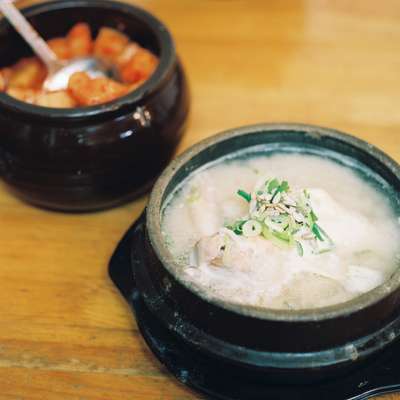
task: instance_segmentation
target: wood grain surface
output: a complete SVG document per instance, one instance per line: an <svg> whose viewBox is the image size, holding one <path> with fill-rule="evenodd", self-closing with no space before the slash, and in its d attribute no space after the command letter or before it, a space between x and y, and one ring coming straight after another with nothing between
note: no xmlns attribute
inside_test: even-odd
<svg viewBox="0 0 400 400"><path fill-rule="evenodd" d="M259 1L221 0L139 0L134 2L143 6L163 20L171 29L190 81L193 102L189 126L179 151L200 140L221 130L245 124L267 121L282 121L312 123L332 127L352 133L375 144L400 162L400 0L314 0ZM110 211L84 215L68 215L40 210L17 201L0 183L0 399L93 400L97 399L191 400L199 397L175 381L155 359L144 344L129 309L108 278L106 265L118 241L146 204L146 198ZM389 395L387 399L400 399L399 395ZM21 7L33 1L19 1Z"/></svg>

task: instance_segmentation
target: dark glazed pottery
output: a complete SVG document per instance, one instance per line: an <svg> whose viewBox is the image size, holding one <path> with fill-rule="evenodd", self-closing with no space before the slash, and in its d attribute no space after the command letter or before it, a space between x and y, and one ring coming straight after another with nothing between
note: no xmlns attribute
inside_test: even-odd
<svg viewBox="0 0 400 400"><path fill-rule="evenodd" d="M232 130L203 141L188 150L170 164L158 180L152 192L146 215L146 222L134 235L132 243L132 263L138 292L147 308L164 327L180 340L195 351L212 358L224 368L229 365L260 380L267 376L275 381L292 382L320 380L343 372L360 364L368 358L377 354L400 336L400 270L396 271L387 282L371 291L345 303L318 309L284 311L237 305L214 298L186 282L173 271L179 270L163 239L160 222L163 204L168 195L194 170L237 150L254 149L260 152L298 151L349 160L356 166L361 166L371 172L368 179L378 179L391 196L396 212L400 214L400 169L397 163L376 148L354 137L335 131L319 127L288 124L264 124Z"/></svg>
<svg viewBox="0 0 400 400"><path fill-rule="evenodd" d="M22 11L45 39L64 35L76 23L82 21L89 23L95 36L100 27L107 26L120 29L134 40L155 53L160 59L159 67L145 84L126 96L100 106L71 109L59 109L40 107L27 104L0 93L0 174L11 190L23 199L38 206L65 211L87 211L110 207L131 199L146 190L168 162L182 134L189 107L188 89L184 73L176 54L173 39L164 25L153 16L141 9L125 4L103 0L60 0L30 7ZM0 21L0 68L12 64L22 57L31 55L31 51L5 20Z"/></svg>

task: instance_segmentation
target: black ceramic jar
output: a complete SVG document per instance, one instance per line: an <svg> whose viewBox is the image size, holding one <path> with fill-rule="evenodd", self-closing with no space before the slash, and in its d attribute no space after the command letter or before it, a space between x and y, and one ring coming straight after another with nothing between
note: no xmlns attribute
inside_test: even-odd
<svg viewBox="0 0 400 400"><path fill-rule="evenodd" d="M161 232L161 216L165 200L190 173L207 164L239 150L254 149L264 154L291 151L321 155L338 161L344 157L354 165L371 172L370 180L373 175L384 181L396 212L400 214L400 166L376 148L356 138L336 131L318 127L288 124L264 124L232 130L206 140L189 149L169 165L153 188L145 219L139 222L131 243L131 262L136 289L132 297L134 305L139 297L148 311L158 323L196 358L206 358L210 369L230 371L231 376L247 376L248 380L291 383L316 381L339 374L358 366L380 352L400 336L400 269L384 284L348 302L323 308L304 310L277 310L239 305L222 301L189 285L177 272L179 267L167 246Z"/></svg>
<svg viewBox="0 0 400 400"><path fill-rule="evenodd" d="M76 22L88 22L95 37L100 27L108 26L122 31L158 56L160 63L154 74L138 89L125 96L103 105L72 109L58 109L41 107L23 103L0 92L0 175L11 190L23 199L35 205L58 210L73 211L89 211L113 206L132 198L143 192L153 181L169 160L182 134L189 107L188 91L184 73L176 54L173 39L164 25L154 17L143 10L130 5L104 0L59 0L30 7L22 11L45 39L64 35ZM31 55L31 50L4 19L0 23L0 67L11 65L22 57Z"/></svg>

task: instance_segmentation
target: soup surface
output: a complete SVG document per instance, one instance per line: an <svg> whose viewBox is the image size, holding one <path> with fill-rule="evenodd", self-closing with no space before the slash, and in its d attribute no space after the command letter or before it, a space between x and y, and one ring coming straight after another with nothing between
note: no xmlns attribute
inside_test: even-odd
<svg viewBox="0 0 400 400"><path fill-rule="evenodd" d="M210 297L237 304L279 309L294 309L317 308L347 301L380 285L390 277L398 265L399 257L400 229L399 218L387 198L379 188L379 179L370 172L358 172L335 161L315 155L290 153L272 155L235 158L215 163L189 176L178 189L167 198L163 211L162 230L166 242L176 261L176 275L180 275L186 283Z"/></svg>

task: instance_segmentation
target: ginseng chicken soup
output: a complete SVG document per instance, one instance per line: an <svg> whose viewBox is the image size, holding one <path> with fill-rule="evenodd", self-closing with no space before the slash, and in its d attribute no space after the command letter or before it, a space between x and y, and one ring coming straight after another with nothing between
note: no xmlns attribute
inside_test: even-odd
<svg viewBox="0 0 400 400"><path fill-rule="evenodd" d="M290 152L270 155L239 153L213 163L191 174L165 201L162 216L162 234L175 262L176 273L191 287L203 293L209 298L242 305L279 309L309 309L342 303L373 289L387 280L398 266L400 251L400 229L399 216L390 198L388 185L370 170L344 157L339 160L312 154Z"/></svg>

